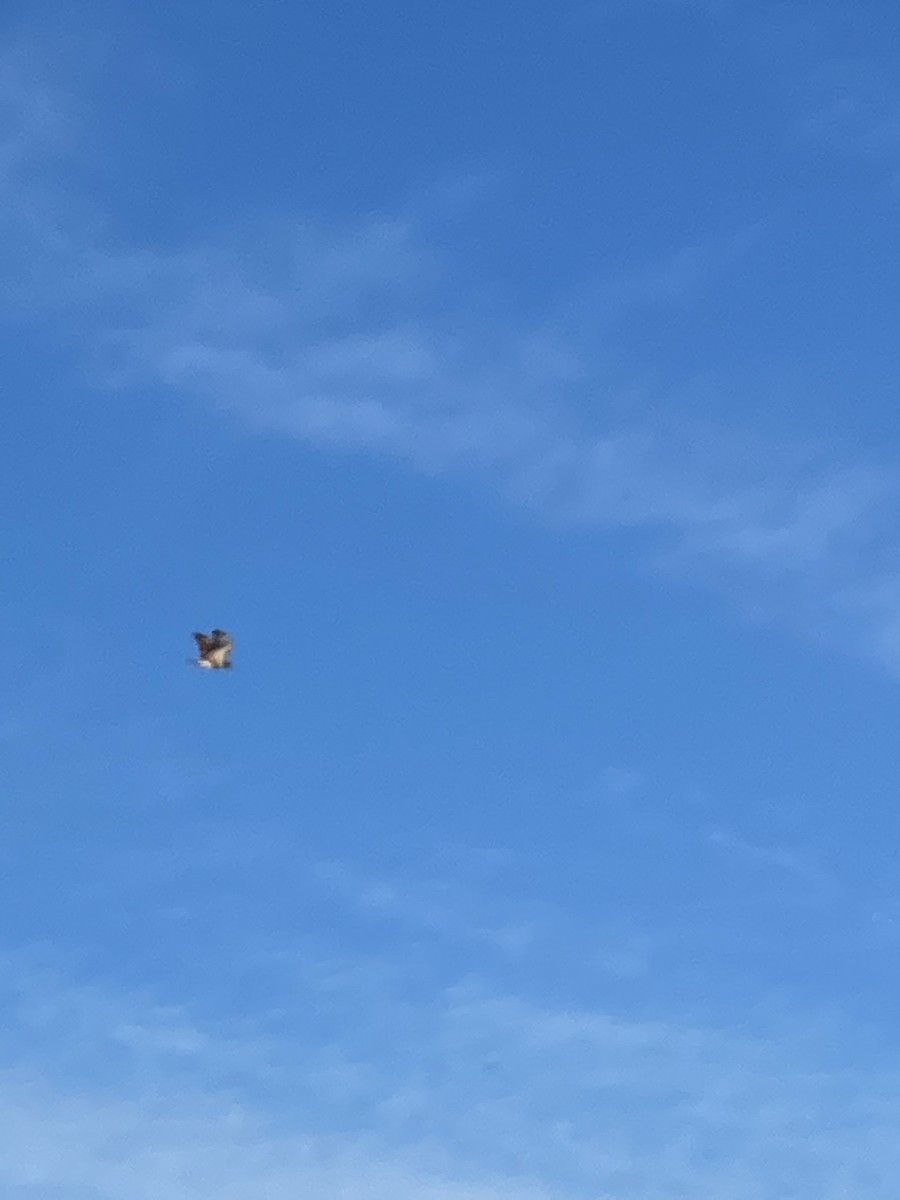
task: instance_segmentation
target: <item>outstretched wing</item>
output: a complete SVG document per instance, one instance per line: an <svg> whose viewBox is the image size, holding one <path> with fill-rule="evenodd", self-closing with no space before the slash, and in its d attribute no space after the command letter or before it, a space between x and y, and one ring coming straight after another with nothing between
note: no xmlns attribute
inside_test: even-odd
<svg viewBox="0 0 900 1200"><path fill-rule="evenodd" d="M231 654L233 647L233 640L227 632L219 629L213 629L209 635L195 635L201 648L200 657L204 664L218 669L231 667ZM199 641L202 636L203 642Z"/></svg>
<svg viewBox="0 0 900 1200"><path fill-rule="evenodd" d="M233 647L233 640L227 632L215 628L209 635L199 632L194 632L193 636L197 642L199 654L197 665L215 668L224 668L231 667L231 654Z"/></svg>

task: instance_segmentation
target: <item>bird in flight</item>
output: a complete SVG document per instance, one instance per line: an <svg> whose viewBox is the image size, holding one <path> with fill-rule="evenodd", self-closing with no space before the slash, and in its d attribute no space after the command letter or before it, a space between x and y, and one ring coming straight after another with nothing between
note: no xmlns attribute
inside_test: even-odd
<svg viewBox="0 0 900 1200"><path fill-rule="evenodd" d="M194 631L193 636L197 643L199 653L197 658L190 660L196 666L211 669L232 668L231 655L233 648L233 640L227 632L217 629L213 629L210 634Z"/></svg>

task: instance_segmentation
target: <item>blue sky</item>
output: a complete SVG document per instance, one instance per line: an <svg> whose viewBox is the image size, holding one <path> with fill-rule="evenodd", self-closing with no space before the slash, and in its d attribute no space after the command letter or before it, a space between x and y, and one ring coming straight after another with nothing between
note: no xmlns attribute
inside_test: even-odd
<svg viewBox="0 0 900 1200"><path fill-rule="evenodd" d="M900 1063L896 1027L900 902L896 877L900 614L896 337L900 131L896 5L657 0L562 3L155 5L7 5L0 20L0 386L5 399L0 473L0 736L5 824L0 850L0 1192L14 1200L331 1200L893 1200L900 1171ZM188 670L192 629L231 629L237 669L222 675Z"/></svg>

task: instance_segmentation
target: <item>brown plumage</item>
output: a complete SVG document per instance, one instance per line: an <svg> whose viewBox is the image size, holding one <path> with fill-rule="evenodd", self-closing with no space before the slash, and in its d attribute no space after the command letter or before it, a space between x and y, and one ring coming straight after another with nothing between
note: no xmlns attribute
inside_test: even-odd
<svg viewBox="0 0 900 1200"><path fill-rule="evenodd" d="M233 648L233 641L230 635L223 630L213 629L210 634L194 631L193 636L197 643L199 654L197 659L191 661L198 666L211 669L232 668L231 655Z"/></svg>

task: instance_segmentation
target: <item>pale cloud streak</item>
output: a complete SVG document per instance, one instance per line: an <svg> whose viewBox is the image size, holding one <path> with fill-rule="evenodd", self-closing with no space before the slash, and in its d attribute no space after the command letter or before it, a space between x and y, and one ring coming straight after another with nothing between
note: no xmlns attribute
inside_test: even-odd
<svg viewBox="0 0 900 1200"><path fill-rule="evenodd" d="M818 900L835 901L842 890L833 876L816 864L808 852L797 848L780 845L761 845L742 837L727 829L713 829L707 834L710 843L734 854L749 864L787 874L803 885Z"/></svg>
<svg viewBox="0 0 900 1200"><path fill-rule="evenodd" d="M377 878L361 872L350 863L331 861L316 864L313 869L316 878L355 910L375 920L392 921L414 929L419 928L455 941L482 942L511 957L517 957L528 950L547 914L543 907L534 903L527 905L523 897L517 896L504 906L496 895L488 899L483 886L471 886L458 879L435 878L401 881ZM505 914L497 910L506 907Z"/></svg>
<svg viewBox="0 0 900 1200"><path fill-rule="evenodd" d="M804 113L797 121L797 134L839 152L894 163L900 153L900 95L892 82L870 62L845 59L826 61L810 72L804 83Z"/></svg>
<svg viewBox="0 0 900 1200"><path fill-rule="evenodd" d="M261 296L255 281L231 277L215 288L216 306L208 308L201 294L163 302L150 322L117 335L127 372L197 397L259 430L275 431L328 447L387 455L425 472L453 472L493 483L506 498L556 522L643 529L670 537L679 553L696 561L714 560L719 568L794 577L828 568L867 541L869 523L894 497L897 482L886 472L831 462L754 444L750 436L671 420L662 429L637 414L625 425L615 417L604 427L603 383L558 332L547 329L511 332L499 323L487 333L459 332L446 314L424 321L388 271L350 297L340 333L326 302L323 316L298 271L291 287ZM216 317L225 295L233 313L266 312L271 320L266 331ZM370 316L369 288L405 311L392 325ZM593 417L587 417L583 401L599 391ZM379 243L383 235L379 226L370 235ZM363 260L380 260L366 249Z"/></svg>
<svg viewBox="0 0 900 1200"><path fill-rule="evenodd" d="M389 977L350 961L340 977L325 967L319 991L314 961L306 965L307 992L293 1001L295 1031L204 1027L185 1012L155 1005L150 999L75 986L58 977L8 966L5 985L19 996L8 1026L0 1084L0 1183L12 1198L62 1193L124 1200L196 1200L224 1196L411 1198L478 1200L597 1197L619 1200L785 1200L888 1199L900 1168L900 1075L892 1058L859 1049L853 1064L840 1055L844 1032L832 1018L776 1024L762 1016L742 1035L679 1017L637 1020L597 1007L541 1003L468 979L411 1000L403 991L403 972ZM342 1048L308 1044L301 1033L305 1008L336 1003L357 1014L356 1032ZM72 1029L78 1029L79 1057L71 1058Z"/></svg>
<svg viewBox="0 0 900 1200"><path fill-rule="evenodd" d="M741 263L759 229L677 251L669 262L596 288L528 323L486 304L480 279L460 280L425 237L427 202L410 202L403 217L380 216L340 227L313 221L267 221L249 238L224 231L195 247L169 251L116 247L104 226L58 183L51 202L34 206L35 184L15 168L5 183L19 199L8 208L7 220L21 224L13 244L39 248L25 271L16 253L4 266L6 304L15 304L18 319L54 316L78 343L81 365L99 387L161 386L175 398L192 397L249 431L276 432L335 451L390 457L420 472L460 477L547 522L637 532L636 558L723 587L751 609L769 606L817 631L838 627L854 647L895 664L892 611L873 619L873 595L889 595L890 577L880 560L881 534L896 522L897 473L843 460L842 451L765 443L746 429L726 429L676 416L662 420L635 401L624 402L623 371L603 367L603 340L612 345L617 320L647 306L677 303ZM47 157L40 115L47 105L18 91L17 156ZM685 390L655 397L654 412L684 410Z"/></svg>

